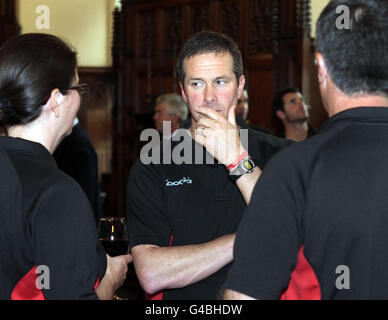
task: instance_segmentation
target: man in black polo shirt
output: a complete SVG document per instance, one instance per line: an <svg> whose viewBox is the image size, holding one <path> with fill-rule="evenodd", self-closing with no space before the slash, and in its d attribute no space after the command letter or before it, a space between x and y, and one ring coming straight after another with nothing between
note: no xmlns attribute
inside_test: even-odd
<svg viewBox="0 0 388 320"><path fill-rule="evenodd" d="M317 24L317 54L318 78L323 101L330 118L315 136L276 155L266 169L255 188L251 201L238 229L234 250L235 261L226 281L224 299L388 299L388 245L388 163L388 1L358 0L331 1L321 15ZM340 24L343 19L337 11L349 17L348 28Z"/></svg>
<svg viewBox="0 0 388 320"><path fill-rule="evenodd" d="M232 250L235 238L234 234L261 170L272 155L290 142L262 133L249 131L247 141L240 139L234 111L245 84L240 53L236 44L226 36L212 32L202 32L193 36L185 45L180 55L178 66L182 95L190 110L192 118L192 124L189 130L184 130L174 136L173 140L179 136L183 141L190 142L184 152L185 163L146 164L139 161L133 166L128 185L128 226L135 269L141 285L148 294L153 294L163 291L163 299L217 299L233 258ZM168 142L164 141L159 151L165 159L173 158L182 143L170 140L171 148L164 148Z"/></svg>

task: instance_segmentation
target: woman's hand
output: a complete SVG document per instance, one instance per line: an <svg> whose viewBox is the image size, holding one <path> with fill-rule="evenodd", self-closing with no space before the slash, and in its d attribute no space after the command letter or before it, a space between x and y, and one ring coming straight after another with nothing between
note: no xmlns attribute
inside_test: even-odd
<svg viewBox="0 0 388 320"><path fill-rule="evenodd" d="M119 287L124 283L128 269L128 264L132 262L132 257L130 254L113 257L107 256L107 267L106 272L100 284L96 290L96 292L100 300L110 300L113 298L114 294Z"/></svg>

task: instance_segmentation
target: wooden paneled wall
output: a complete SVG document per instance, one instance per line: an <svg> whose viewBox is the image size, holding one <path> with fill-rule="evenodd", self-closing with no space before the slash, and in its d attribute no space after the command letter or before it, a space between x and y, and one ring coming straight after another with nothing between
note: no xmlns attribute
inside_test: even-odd
<svg viewBox="0 0 388 320"><path fill-rule="evenodd" d="M112 111L114 86L112 68L97 67L91 68L80 67L78 70L79 73L80 83L87 83L88 87L87 91L81 98L81 107L78 116L80 122L87 132L97 153L99 170L99 179L101 183L101 191L106 195L103 199L105 215L110 215L109 210L109 204L112 200L110 188L112 149Z"/></svg>
<svg viewBox="0 0 388 320"><path fill-rule="evenodd" d="M193 33L204 30L213 30L227 34L238 43L242 53L248 90L250 97L250 109L249 118L250 122L271 129L271 106L272 96L275 91L286 86L302 87L302 72L305 55L305 47L310 45L310 0L304 0L147 0L122 0L122 10L115 12L113 55L115 82L116 87L114 97L113 124L112 192L117 200L111 210L119 215L125 216L125 190L130 169L139 154L138 138L141 130L152 124L153 98L161 94L171 92L179 92L175 66L178 54L183 44Z"/></svg>

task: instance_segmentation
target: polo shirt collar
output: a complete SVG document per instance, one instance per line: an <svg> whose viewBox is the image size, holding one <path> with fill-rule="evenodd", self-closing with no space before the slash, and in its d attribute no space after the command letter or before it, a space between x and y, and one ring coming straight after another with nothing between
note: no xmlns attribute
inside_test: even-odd
<svg viewBox="0 0 388 320"><path fill-rule="evenodd" d="M371 122L369 121L380 122L388 122L388 106L386 107L359 107L346 110L336 114L327 120L321 127L320 131L338 121L343 121L362 122L366 121Z"/></svg>

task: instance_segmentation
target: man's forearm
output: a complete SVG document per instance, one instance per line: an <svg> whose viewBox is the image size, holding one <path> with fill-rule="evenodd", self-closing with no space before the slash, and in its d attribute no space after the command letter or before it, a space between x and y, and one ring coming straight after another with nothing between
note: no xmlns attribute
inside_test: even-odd
<svg viewBox="0 0 388 320"><path fill-rule="evenodd" d="M139 246L133 248L132 253L134 260L134 264L140 283L145 291L150 294L166 289L181 288L197 282L208 277L216 272L233 260L233 249L235 234L223 236L203 244L171 247Z"/></svg>
<svg viewBox="0 0 388 320"><path fill-rule="evenodd" d="M255 300L255 299L251 297L236 291L231 290L227 289L226 289L223 294L223 300Z"/></svg>

